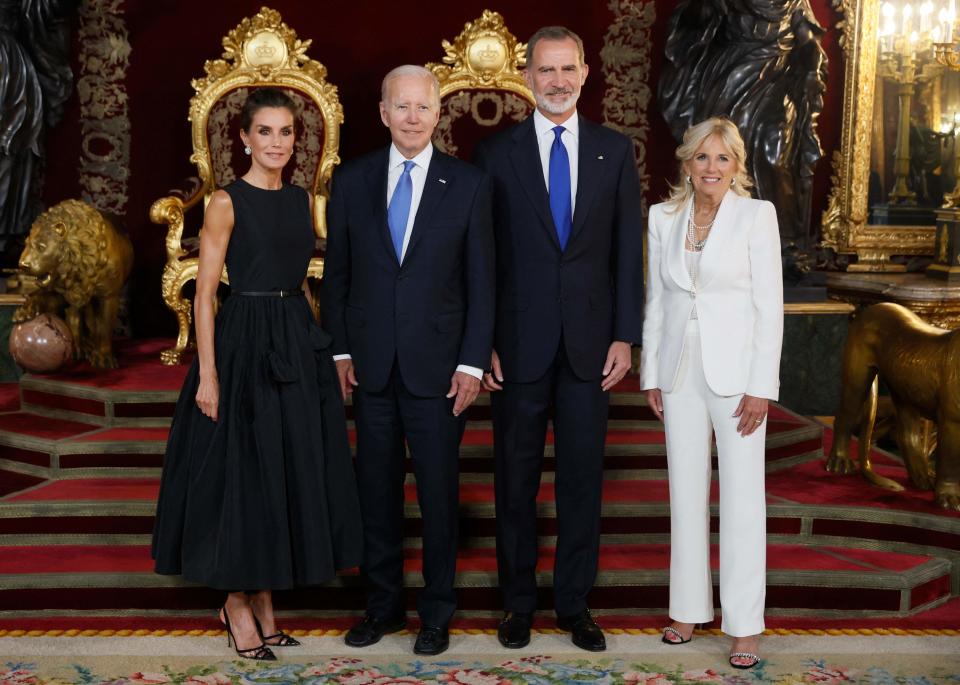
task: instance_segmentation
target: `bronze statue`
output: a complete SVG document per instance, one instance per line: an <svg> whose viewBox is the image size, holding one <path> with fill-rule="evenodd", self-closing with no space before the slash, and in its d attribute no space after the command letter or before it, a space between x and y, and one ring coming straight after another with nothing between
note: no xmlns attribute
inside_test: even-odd
<svg viewBox="0 0 960 685"><path fill-rule="evenodd" d="M895 409L894 431L912 483L920 489L934 489L937 505L960 512L960 330L948 331L929 325L905 307L892 303L880 303L864 309L850 325L843 357L841 405L836 416L834 443L825 468L835 473L852 473L856 467L849 451L850 436L859 423L859 467L868 481L886 489L898 491L903 489L901 485L874 472L869 456L877 405L877 376L888 386ZM922 419L937 422L937 444L935 464L931 462L926 449Z"/></svg>
<svg viewBox="0 0 960 685"><path fill-rule="evenodd" d="M670 20L664 60L660 75L658 97L662 113L678 142L689 126L717 114L730 117L738 126L746 143L749 172L756 181L757 197L773 202L777 209L781 237L785 245L793 244L803 251L812 247L815 238L809 233L813 168L822 155L815 124L822 107L827 74L826 55L818 42L825 31L817 21L808 0L680 0Z"/></svg>
<svg viewBox="0 0 960 685"><path fill-rule="evenodd" d="M131 242L99 211L79 200L65 200L41 214L33 224L20 260L20 270L36 278L37 290L27 295L26 301L14 314L14 323L28 320L42 313L58 313L66 303L66 319L76 345L75 356L89 361L92 366L100 368L114 368L118 365L112 351L112 331L117 319L121 290L133 266L133 250Z"/></svg>
<svg viewBox="0 0 960 685"><path fill-rule="evenodd" d="M70 17L76 8L78 0L0 0L0 200L0 237L24 234L39 209L39 183L43 150L44 126L53 126L61 117L64 105L72 91L73 76L70 67Z"/></svg>

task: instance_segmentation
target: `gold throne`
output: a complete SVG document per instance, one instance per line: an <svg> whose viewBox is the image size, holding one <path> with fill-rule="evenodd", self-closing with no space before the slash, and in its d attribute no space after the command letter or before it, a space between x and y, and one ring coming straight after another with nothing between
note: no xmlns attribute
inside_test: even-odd
<svg viewBox="0 0 960 685"><path fill-rule="evenodd" d="M338 163L339 129L344 117L336 87L326 82L326 67L305 55L312 40L299 40L295 31L286 25L277 11L264 7L254 17L246 18L222 40L224 51L221 59L207 61L203 67L207 76L191 81L196 93L191 99L188 118L192 125L192 162L196 165L199 176L190 189L157 200L151 207L150 218L155 223L167 226L166 247L167 259L162 278L162 298L177 317L178 335L175 346L161 353L162 363L170 365L179 363L190 339L193 303L182 295L185 285L196 279L198 264L199 226L202 222L197 216L195 234L184 237L185 214L202 200L204 208L214 191L229 183L246 171L246 160L238 134L241 107L251 88L266 86L278 87L292 97L298 108L297 138L293 158L284 171L284 181L305 187L314 198L314 219L318 241L318 252L310 262L308 277L318 279L322 276L323 260L319 250L326 235L325 208L332 171ZM229 284L225 269L220 281Z"/></svg>
<svg viewBox="0 0 960 685"><path fill-rule="evenodd" d="M425 66L436 75L440 84L441 114L433 139L434 146L446 153L466 159L470 158L474 141L522 120L533 112L535 100L523 77L526 47L506 27L501 14L485 9L480 18L465 24L464 29L452 43L444 39L442 46L446 53L441 63L429 63Z"/></svg>

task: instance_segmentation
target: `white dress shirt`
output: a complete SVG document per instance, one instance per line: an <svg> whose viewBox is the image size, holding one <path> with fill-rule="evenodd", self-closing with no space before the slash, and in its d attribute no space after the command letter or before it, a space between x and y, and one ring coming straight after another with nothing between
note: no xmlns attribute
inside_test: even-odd
<svg viewBox="0 0 960 685"><path fill-rule="evenodd" d="M415 164L410 171L410 175L412 183L412 192L411 203L403 240L400 261L402 263L408 247L417 212L424 190L428 168L432 157L434 148L431 142L423 150L411 159ZM408 161L394 144L390 144L387 180L386 206L388 206L404 169L404 162ZM483 371L479 368L461 364L456 367L456 371L464 372L478 379L482 378ZM350 354L333 355L335 361L352 358Z"/></svg>
<svg viewBox="0 0 960 685"><path fill-rule="evenodd" d="M402 262L408 246L417 212L422 196L426 180L427 171L433 154L433 146L431 142L424 149L409 161L413 161L416 165L410 169L410 175L412 182L412 194L411 203L403 240L400 261ZM404 169L404 164L407 160L394 144L390 144L387 183L386 205L388 208L394 192Z"/></svg>
<svg viewBox="0 0 960 685"><path fill-rule="evenodd" d="M579 121L576 110L568 119L560 124L566 129L561 135L561 141L566 148L570 165L571 215L575 212L578 178ZM550 154L555 138L554 128L558 125L546 118L539 110L535 110L533 116L545 185L548 190L550 186L549 174Z"/></svg>

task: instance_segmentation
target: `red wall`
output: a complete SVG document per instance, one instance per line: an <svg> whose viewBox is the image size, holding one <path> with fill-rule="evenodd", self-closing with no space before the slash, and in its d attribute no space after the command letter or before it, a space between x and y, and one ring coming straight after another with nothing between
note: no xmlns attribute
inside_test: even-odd
<svg viewBox="0 0 960 685"><path fill-rule="evenodd" d="M132 142L126 225L135 244L137 264L131 284L131 317L135 335L173 335L176 320L161 304L159 282L164 259L163 228L148 221L150 204L195 171L190 162L190 134L186 114L192 91L190 79L203 75L203 61L220 57L220 39L244 17L257 13L261 0L126 0L121 2L132 49L126 83L130 110ZM446 6L361 0L339 3L274 0L270 4L301 37L314 39L308 54L328 67L328 80L338 86L346 120L341 130L341 157L345 160L387 143L388 138L376 112L380 79L385 72L400 62L420 64L442 58L441 39L454 39L466 22L478 17L484 8L499 10L518 39L525 40L539 25L565 24L583 36L591 72L581 100L581 112L598 120L605 88L599 51L613 15L607 3L594 0L562 0L498 4L477 0L461 0ZM829 0L811 0L818 19L829 30L823 42L829 58L829 82L819 130L825 154L816 171L813 219L818 222L826 203L830 173L829 159L839 146L843 67L836 26L838 17ZM653 29L650 123L645 164L652 184L647 201L654 202L664 194L668 177L672 177L674 143L657 110L655 92L667 21L675 3L668 0L655 0L656 20ZM61 124L49 136L45 201L49 204L80 195L76 169L80 151L79 108L74 97Z"/></svg>

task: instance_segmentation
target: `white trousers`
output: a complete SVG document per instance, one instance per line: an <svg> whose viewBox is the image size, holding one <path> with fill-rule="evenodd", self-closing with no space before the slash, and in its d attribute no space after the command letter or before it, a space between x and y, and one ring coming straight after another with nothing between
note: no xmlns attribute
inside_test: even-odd
<svg viewBox="0 0 960 685"><path fill-rule="evenodd" d="M736 430L739 419L732 417L743 395L721 396L711 391L704 376L699 329L696 319L687 324L681 361L673 391L662 395L668 460L671 520L671 546L669 616L673 620L685 623L705 623L713 620L714 613L710 558L710 534L711 434L715 432L718 454L720 489L719 524L720 560L719 571L722 630L730 636L741 637L761 633L764 629L766 548L764 459L766 420L749 436L743 437Z"/></svg>

